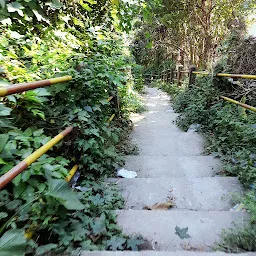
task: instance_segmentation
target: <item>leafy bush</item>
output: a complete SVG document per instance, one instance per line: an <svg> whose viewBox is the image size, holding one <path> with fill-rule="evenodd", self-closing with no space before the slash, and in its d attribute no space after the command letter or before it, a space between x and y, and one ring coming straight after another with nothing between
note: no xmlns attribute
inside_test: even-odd
<svg viewBox="0 0 256 256"><path fill-rule="evenodd" d="M26 254L39 255L49 252L59 253L84 250L105 249L129 249L136 250L142 239L125 237L116 224L116 219L111 210L120 208L123 202L114 186L102 182L105 175L114 176L116 166L123 162L121 143L120 139L125 139L123 132L130 130L128 115L130 111L135 111L139 104L134 88L142 89L142 84L139 65L136 72L130 76L126 72L134 63L124 42L121 30L125 25L125 19L118 18L123 8L133 10L133 6L125 3L119 5L114 1L47 1L1 1L0 68L1 86L11 83L20 83L68 75L72 76L72 81L1 98L0 103L0 154L1 176L69 125L74 126L73 132L60 143L40 158L12 181L0 194L1 201L0 206L0 255ZM80 179L72 190L64 179L74 164L79 164ZM115 120L110 125L108 119L112 114L116 114ZM114 97L112 101L107 101L110 96Z"/></svg>
<svg viewBox="0 0 256 256"><path fill-rule="evenodd" d="M161 80L157 80L155 84L155 86L156 86L166 92L172 96L172 100L174 100L177 95L178 97L179 93L181 93L184 89L185 85L186 86L184 83L182 87L178 87L176 83L173 84L167 83Z"/></svg>
<svg viewBox="0 0 256 256"><path fill-rule="evenodd" d="M229 95L232 91L232 85L227 81L220 79L216 80L208 77L197 78L196 84L190 87L187 86L177 93L178 88L174 89L170 86L162 85L162 88L173 96L174 102L173 106L176 111L181 113L177 120L177 125L186 131L192 124L200 124L200 130L207 140L206 151L222 158L225 164L224 169L226 175L237 176L245 187L251 189L255 187L256 179L256 144L255 146L256 137L255 128L256 118L255 114L236 105L225 102L218 97L221 95ZM242 229L236 228L224 231L222 235L222 240L217 248L230 252L239 252L256 250L254 241L256 237L255 221L256 219L256 197L255 190L249 190L242 202L247 210L251 213L251 222L246 228Z"/></svg>

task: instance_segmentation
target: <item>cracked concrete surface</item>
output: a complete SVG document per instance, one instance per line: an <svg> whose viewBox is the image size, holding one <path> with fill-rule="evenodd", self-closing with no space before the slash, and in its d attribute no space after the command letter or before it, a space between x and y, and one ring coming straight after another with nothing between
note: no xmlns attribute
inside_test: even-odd
<svg viewBox="0 0 256 256"><path fill-rule="evenodd" d="M131 140L138 145L140 155L132 156L127 156L125 168L138 173L138 179L120 179L118 182L122 188L126 202L125 209L117 211L118 221L124 232L129 235L140 234L150 242L156 251L146 252L115 252L105 253L95 252L91 254L84 254L93 256L108 255L142 256L146 255L153 256L168 256L221 255L227 255L223 253L211 252L214 242L218 240L222 229L232 227L232 222L236 222L241 226L246 223L247 214L243 212L231 212L230 197L232 193L242 191L237 178L217 176L222 167L220 161L212 156L204 155L204 142L202 136L195 132L183 132L174 123L177 116L172 107L167 94L155 88L148 88L145 97L145 103L147 107L147 111L141 114L137 114L132 117L135 126ZM169 210L143 210L144 206L151 206L157 203L164 203L170 199L174 201L175 206ZM183 239L175 233L176 226L182 229L188 228L189 238ZM198 252L189 252L185 249L193 247ZM256 255L255 253L246 255Z"/></svg>

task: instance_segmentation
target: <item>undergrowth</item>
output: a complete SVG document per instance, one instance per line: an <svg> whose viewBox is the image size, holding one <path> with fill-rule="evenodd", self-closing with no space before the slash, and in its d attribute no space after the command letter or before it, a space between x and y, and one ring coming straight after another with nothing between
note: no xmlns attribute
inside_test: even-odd
<svg viewBox="0 0 256 256"><path fill-rule="evenodd" d="M219 96L222 95L228 96L232 91L232 85L223 79L214 80L216 78L206 77L202 78L198 77L195 84L189 87L186 84L178 88L175 84L171 85L163 83L158 83L158 86L170 94L174 103L173 106L176 111L180 113L177 119L177 125L186 132L192 124L199 124L201 133L205 136L207 142L205 148L207 152L221 158L224 163L224 175L231 176L237 176L243 185L247 188L247 192L240 202L250 213L251 217L250 222L247 227L242 229L238 227L224 231L222 235L222 240L216 248L229 252L255 251L256 231L256 191L255 187L256 183L256 134L255 130L256 114L234 104L228 103L222 100Z"/></svg>
<svg viewBox="0 0 256 256"><path fill-rule="evenodd" d="M112 1L47 1L1 1L1 9L0 64L1 86L68 75L72 75L72 81L5 97L0 98L0 175L4 174L68 126L74 126L72 133L55 146L19 175L0 192L0 256L33 255L71 253L78 255L81 250L138 250L138 246L144 242L138 237L126 237L116 225L116 218L112 210L122 208L123 201L114 185L104 183L105 176L115 177L116 168L123 163L123 155L126 149L123 145L132 127L128 117L130 112L139 111L142 107L136 89L143 91L141 68L133 62L133 58L124 43L122 31L122 21L118 18L122 5ZM80 175L77 181L72 181L72 188L65 180L69 171L77 163ZM113 113L116 117L110 125L108 121ZM132 10L132 6L124 3L123 7ZM114 97L112 101L108 102L110 96Z"/></svg>

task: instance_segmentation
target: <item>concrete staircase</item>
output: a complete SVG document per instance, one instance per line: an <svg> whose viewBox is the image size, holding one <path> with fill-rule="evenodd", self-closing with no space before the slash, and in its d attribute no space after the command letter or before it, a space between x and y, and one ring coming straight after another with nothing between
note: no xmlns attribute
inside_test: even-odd
<svg viewBox="0 0 256 256"><path fill-rule="evenodd" d="M219 252L212 252L212 246L218 239L223 228L231 227L233 221L243 226L247 216L244 212L231 212L230 193L242 191L237 178L217 176L217 172L221 170L220 161L210 156L203 155L203 139L197 132L182 132L173 122L178 115L174 112L169 102L169 98L166 94L155 88L148 88L145 98L148 111L133 117L135 128L131 139L138 145L140 153L138 156L128 156L125 168L137 172L139 178L133 179L122 179L118 180L123 190L123 195L126 200L125 209L117 211L119 223L125 233L130 235L139 234L149 241L153 249L152 251L129 252L84 252L83 256L116 256L186 256L227 255ZM144 210L154 204L170 202L175 204L170 210ZM181 229L188 228L187 233L190 238L182 239L176 233L176 227ZM256 255L253 253L245 255Z"/></svg>

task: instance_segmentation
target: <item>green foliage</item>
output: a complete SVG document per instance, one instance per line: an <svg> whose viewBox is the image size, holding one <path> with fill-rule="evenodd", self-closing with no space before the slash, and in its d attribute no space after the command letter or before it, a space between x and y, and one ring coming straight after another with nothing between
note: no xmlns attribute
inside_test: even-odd
<svg viewBox="0 0 256 256"><path fill-rule="evenodd" d="M224 102L218 98L221 93L221 89L214 87L210 78L202 78L197 81L195 86L187 88L175 98L174 106L175 110L182 113L177 119L177 123L182 129L187 130L191 124L197 123L201 125L201 129L205 134L208 144L206 148L207 152L214 152L216 156L225 156L226 161L230 163L226 168L226 172L232 175L236 175L240 178L244 185L248 186L256 180L253 153L256 150L254 140L255 142L255 129L253 125L256 119L255 115L247 110L246 118L240 111L241 107L237 107L236 105Z"/></svg>
<svg viewBox="0 0 256 256"><path fill-rule="evenodd" d="M256 229L255 225L250 225L242 229L238 227L235 227L231 229L223 231L221 235L222 240L216 247L217 250L221 250L226 252L229 253L242 253L246 251L255 251L256 249L255 243L256 235Z"/></svg>
<svg viewBox="0 0 256 256"><path fill-rule="evenodd" d="M255 1L251 0L235 0L231 1L227 0L169 0L164 0L159 4L155 4L156 0L151 6L151 10L154 14L151 19L144 19L137 22L137 28L133 49L134 54L138 63L148 67L152 65L158 67L160 64L168 59L176 60L186 67L191 64L195 64L200 67L205 68L211 66L211 61L214 56L216 47L222 40L226 36L233 30L242 30L244 34L246 30L245 20L248 19L249 13L253 13L255 9Z"/></svg>
<svg viewBox="0 0 256 256"><path fill-rule="evenodd" d="M26 240L24 236L24 230L21 230L17 229L15 230L10 230L5 233L1 238L0 245L0 254L1 256L10 255L25 255Z"/></svg>
<svg viewBox="0 0 256 256"><path fill-rule="evenodd" d="M159 88L171 95L173 101L182 91L183 91L185 86L186 86L185 83L180 87L178 87L176 83L173 84L167 83L161 80L157 80L155 85Z"/></svg>
<svg viewBox="0 0 256 256"><path fill-rule="evenodd" d="M206 147L206 151L222 158L225 164L225 175L237 176L245 187L251 189L246 195L242 202L247 210L251 213L251 222L248 227L242 229L237 227L223 232L222 239L216 248L229 252L236 252L251 251L255 250L255 242L256 200L255 188L256 178L256 147L255 143L256 139L255 127L256 117L255 113L245 110L234 104L228 103L219 98L220 95L227 95L234 92L232 86L228 81L207 77L197 79L196 84L190 87L186 86L176 94L179 88L173 89L164 85L159 86L174 96L174 109L181 113L177 120L178 126L186 131L192 124L200 124L200 130L204 135L207 141ZM243 97L240 101L244 101Z"/></svg>
<svg viewBox="0 0 256 256"><path fill-rule="evenodd" d="M131 18L125 18L134 13L138 13L140 5L116 1L62 1L54 0L46 2L42 1L18 0L20 1L0 1L1 26L0 47L0 75L2 79L0 87L12 83L20 83L68 75L72 76L72 81L5 97L0 99L0 156L1 176L69 125L74 127L73 132L14 179L0 194L0 215L1 255L15 255L17 249L24 254L40 255L50 252L59 253L86 250L110 249L116 247L110 242L112 237L124 242L117 249L136 250L141 242L124 236L116 224L116 217L111 211L122 207L123 201L115 187L102 181L106 175L114 176L116 166L123 162L122 151L120 145L124 130L130 130L128 118L129 111L136 111L141 104L134 89L143 90L141 68L135 65L124 42L121 30L129 31L132 25ZM64 179L74 164L78 164L81 175L77 185L82 191L70 188ZM108 119L114 112L117 116L112 125L108 124ZM126 73L134 66L134 73ZM113 100L108 102L109 96L114 96ZM116 108L119 100L119 109Z"/></svg>

